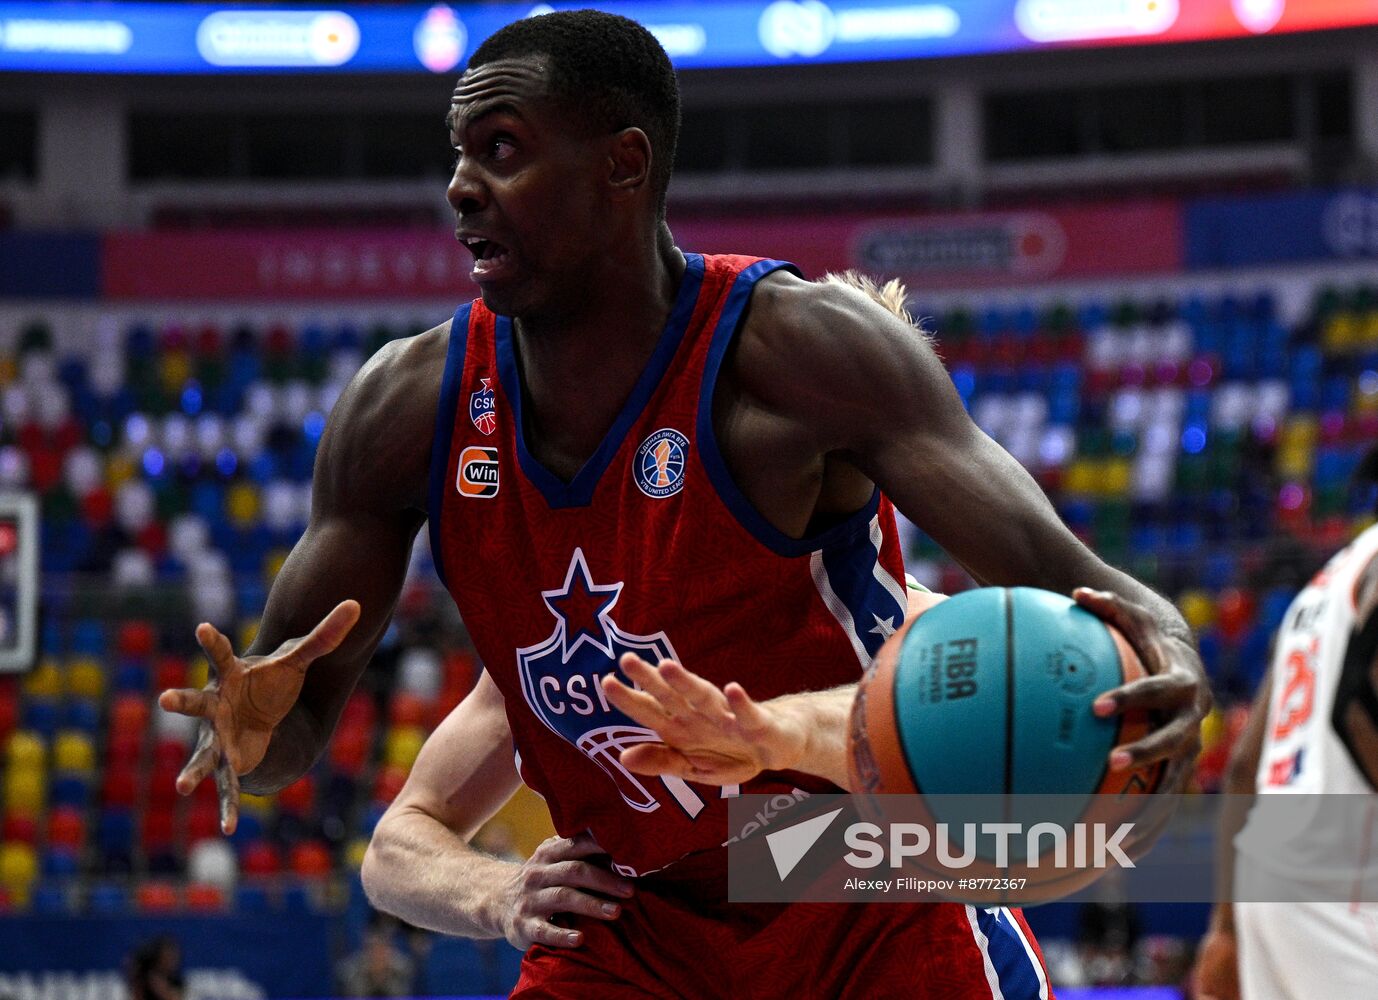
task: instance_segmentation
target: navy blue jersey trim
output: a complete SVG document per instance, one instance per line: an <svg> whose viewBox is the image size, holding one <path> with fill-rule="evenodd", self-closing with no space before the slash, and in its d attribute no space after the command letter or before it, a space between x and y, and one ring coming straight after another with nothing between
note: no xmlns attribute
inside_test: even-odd
<svg viewBox="0 0 1378 1000"><path fill-rule="evenodd" d="M435 571L443 584L448 588L443 562L443 551L440 535L440 520L448 477L449 461L465 359L472 303L468 303L458 308L452 320L431 452L428 506L428 534Z"/></svg>
<svg viewBox="0 0 1378 1000"><path fill-rule="evenodd" d="M784 534L762 516L737 486L720 452L714 431L712 413L714 391L725 354L740 325L743 313L757 282L766 275L785 268L798 275L795 265L777 260L761 260L743 269L734 281L714 332L705 367L697 417L697 439L695 443L709 477L721 499L741 525L770 550L784 557L805 555L836 544L867 527L879 508L880 492L877 487L866 505L839 524L817 535L796 539Z"/></svg>
<svg viewBox="0 0 1378 1000"><path fill-rule="evenodd" d="M704 275L704 263L701 254L686 254L686 268L674 305L652 356L615 421L594 453L567 485L551 473L530 453L526 444L522 414L522 395L510 317L497 317L496 334L499 375L514 419L518 460L525 476L542 493L551 509L585 507L590 504L599 481L619 449L628 431L642 413L674 358L694 311Z"/></svg>

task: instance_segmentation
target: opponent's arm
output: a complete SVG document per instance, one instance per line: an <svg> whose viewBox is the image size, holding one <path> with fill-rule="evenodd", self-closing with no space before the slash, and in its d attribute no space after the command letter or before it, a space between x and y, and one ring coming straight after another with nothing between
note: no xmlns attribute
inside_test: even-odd
<svg viewBox="0 0 1378 1000"><path fill-rule="evenodd" d="M1235 865L1235 839L1246 822L1251 798L1256 791L1256 777L1263 748L1271 697L1272 673L1271 668L1258 690L1245 727L1232 748L1227 766L1223 791L1225 796L1218 823L1216 845L1216 898L1206 934L1199 949L1196 967L1197 994L1203 1000L1240 1000L1234 918L1233 885Z"/></svg>
<svg viewBox="0 0 1378 1000"><path fill-rule="evenodd" d="M1378 558L1372 558L1359 575L1354 594L1356 612L1354 632L1349 638L1336 695L1331 722L1352 760L1373 789L1378 789L1378 654L1375 650L1375 613L1378 609Z"/></svg>
<svg viewBox="0 0 1378 1000"><path fill-rule="evenodd" d="M844 789L849 785L846 723L856 691L855 684L757 702L735 681L721 689L669 659L654 666L631 653L620 660L621 671L638 687L629 687L611 673L601 680L606 695L616 707L660 735L662 741L642 743L624 750L619 760L632 771L649 775L672 774L684 779L718 785L742 784L763 770L796 770L823 777ZM947 598L910 585L906 620L911 620Z"/></svg>
<svg viewBox="0 0 1378 1000"><path fill-rule="evenodd" d="M168 691L160 699L163 708L203 719L197 745L177 784L184 795L214 772L221 797L222 828L231 833L236 821L239 785L259 794L278 790L305 773L325 747L346 700L380 640L400 594L414 536L424 522L429 453L449 324L419 336L385 346L352 380L332 412L320 444L314 469L311 522L273 583L256 639L242 656L236 656L228 639L208 623L199 627L196 634L217 675L203 690Z"/></svg>
<svg viewBox="0 0 1378 1000"><path fill-rule="evenodd" d="M1151 676L1100 697L1095 711L1104 716L1132 708L1156 711L1167 720L1156 731L1112 757L1112 766L1126 769L1170 757L1176 783L1184 783L1199 746L1199 725L1211 702L1209 688L1188 627L1171 603L1125 574L1105 564L1070 532L1025 468L973 423L930 343L890 311L857 290L840 285L810 283L785 275L764 280L751 307L761 313L743 331L737 371L753 379L747 389L759 404L790 419L812 436L816 453L837 458L878 484L902 511L982 583L999 586L1028 585L1066 594L1125 632ZM785 358L789 359L789 379L777 377Z"/></svg>
<svg viewBox="0 0 1378 1000"><path fill-rule="evenodd" d="M583 859L602 852L590 836L548 839L525 864L502 861L470 847L468 841L512 795L519 783L502 695L485 671L476 687L428 738L403 789L376 827L361 869L364 888L373 905L416 926L469 938L504 938L523 950L534 942L553 947L577 947L583 940L579 930L556 926L550 918L559 912L611 920L619 911L617 904L589 893L586 889L626 898L631 894L631 883Z"/></svg>

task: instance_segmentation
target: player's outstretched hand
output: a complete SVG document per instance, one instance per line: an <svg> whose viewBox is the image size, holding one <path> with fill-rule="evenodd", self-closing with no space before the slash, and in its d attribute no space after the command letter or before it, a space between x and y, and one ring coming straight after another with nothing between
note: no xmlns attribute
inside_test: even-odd
<svg viewBox="0 0 1378 1000"><path fill-rule="evenodd" d="M1105 717L1131 710L1153 711L1162 721L1158 728L1137 742L1113 749L1110 760L1112 770L1131 770L1161 760L1170 761L1161 790L1172 793L1184 791L1201 748L1200 725L1210 708L1212 699L1199 655L1190 644L1166 634L1148 610L1115 594L1083 587L1072 593L1077 603L1121 631L1136 651L1149 676L1101 694L1092 707L1098 716Z"/></svg>
<svg viewBox="0 0 1378 1000"><path fill-rule="evenodd" d="M556 924L551 918L558 914L605 920L616 919L622 907L609 897L629 898L633 893L632 883L607 869L584 859L605 853L590 834L582 834L574 838L552 837L541 843L526 862L514 867L512 879L504 888L505 915L502 922L504 937L517 949L524 951L532 944L563 948L578 948L583 942L583 932Z"/></svg>
<svg viewBox="0 0 1378 1000"><path fill-rule="evenodd" d="M771 703L755 702L736 681L720 688L672 660L663 660L655 666L630 653L620 659L619 668L638 687L632 688L610 673L602 679L603 690L612 704L640 724L657 732L661 741L638 744L624 750L619 760L630 771L648 775L673 775L686 780L715 785L742 784L762 771L793 768L804 754L808 733L800 718Z"/></svg>
<svg viewBox="0 0 1378 1000"><path fill-rule="evenodd" d="M161 692L158 703L164 710L202 719L196 746L176 782L177 792L188 796L204 778L214 773L220 804L221 829L226 835L233 833L238 823L239 776L252 770L264 759L273 731L296 702L311 662L336 650L360 617L360 604L350 599L337 605L307 636L286 641L270 655L237 657L227 637L206 622L197 627L196 638L213 667L214 676L203 689L172 689Z"/></svg>
<svg viewBox="0 0 1378 1000"><path fill-rule="evenodd" d="M1193 978L1195 1000L1240 1000L1237 943L1235 934L1227 930L1212 928L1203 940L1198 952Z"/></svg>

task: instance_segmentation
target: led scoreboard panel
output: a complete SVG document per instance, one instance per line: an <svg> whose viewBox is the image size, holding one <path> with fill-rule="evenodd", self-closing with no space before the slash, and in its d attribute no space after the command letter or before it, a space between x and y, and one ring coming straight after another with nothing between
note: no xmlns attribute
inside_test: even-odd
<svg viewBox="0 0 1378 1000"><path fill-rule="evenodd" d="M1167 43L1378 25L1378 0L877 0L606 0L592 5L639 20L655 33L679 68L697 68L921 58L1033 50L1052 47ZM500 3L465 6L325 6L315 9L136 3L8 3L0 0L0 71L123 73L319 72L446 73L456 70L480 41L508 22L556 9L545 3Z"/></svg>

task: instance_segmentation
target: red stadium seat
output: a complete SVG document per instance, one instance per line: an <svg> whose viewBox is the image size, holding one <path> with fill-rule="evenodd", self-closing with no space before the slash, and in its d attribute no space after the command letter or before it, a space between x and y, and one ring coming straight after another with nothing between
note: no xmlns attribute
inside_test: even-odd
<svg viewBox="0 0 1378 1000"><path fill-rule="evenodd" d="M372 697L362 692L355 692L348 700L341 716L340 726L341 730L356 724L370 731L377 721L377 709Z"/></svg>
<svg viewBox="0 0 1378 1000"><path fill-rule="evenodd" d="M178 799L175 783L181 769L181 761L174 761L166 763L157 763L149 772L147 794L149 803L170 808Z"/></svg>
<svg viewBox="0 0 1378 1000"><path fill-rule="evenodd" d="M70 807L58 807L51 812L48 824L48 843L50 847L57 846L80 850L84 845L86 837L85 820L80 810Z"/></svg>
<svg viewBox="0 0 1378 1000"><path fill-rule="evenodd" d="M108 807L130 808L134 805L136 796L136 787L135 772L131 763L113 764L106 772L102 788L102 803Z"/></svg>
<svg viewBox="0 0 1378 1000"><path fill-rule="evenodd" d="M186 905L189 910L202 913L223 911L226 907L226 899L224 893L218 886L200 883L193 883L187 886L185 894Z"/></svg>
<svg viewBox="0 0 1378 1000"><path fill-rule="evenodd" d="M217 838L221 835L218 804L212 800L209 806L199 801L193 801L187 814L186 833L186 840L188 847L202 840Z"/></svg>
<svg viewBox="0 0 1378 1000"><path fill-rule="evenodd" d="M330 759L334 768L341 773L354 777L359 775L367 762L371 743L371 739L368 730L355 728L337 733L330 746Z"/></svg>
<svg viewBox="0 0 1378 1000"><path fill-rule="evenodd" d="M168 882L158 881L151 881L139 885L135 891L135 905L141 913L167 913L175 911L180 908L179 894L176 887Z"/></svg>
<svg viewBox="0 0 1378 1000"><path fill-rule="evenodd" d="M393 697L389 705L388 715L390 723L394 726L419 726L424 724L428 715L426 703L415 695L405 692L398 692Z"/></svg>
<svg viewBox="0 0 1378 1000"><path fill-rule="evenodd" d="M308 816L313 810L315 798L315 786L313 778L308 774L284 788L278 793L277 802L280 811L285 814L301 817Z"/></svg>
<svg viewBox="0 0 1378 1000"><path fill-rule="evenodd" d="M136 734L141 741L149 722L150 708L149 702L144 696L136 694L124 694L118 696L111 705L110 715L111 742L113 746L116 736L128 737Z"/></svg>
<svg viewBox="0 0 1378 1000"><path fill-rule="evenodd" d="M31 846L36 845L38 837L38 827L36 818L27 814L10 812L0 824L0 841L25 843Z"/></svg>
<svg viewBox="0 0 1378 1000"><path fill-rule="evenodd" d="M189 748L178 740L170 739L161 739L155 746L153 752L153 764L155 769L180 771L189 754Z"/></svg>
<svg viewBox="0 0 1378 1000"><path fill-rule="evenodd" d="M155 690L161 691L166 689L188 687L188 666L185 658L173 656L163 656L158 658L155 667Z"/></svg>
<svg viewBox="0 0 1378 1000"><path fill-rule="evenodd" d="M260 840L249 844L243 850L240 861L242 874L246 876L262 876L278 874L282 867L281 857L276 847L269 842Z"/></svg>
<svg viewBox="0 0 1378 1000"><path fill-rule="evenodd" d="M150 807L145 814L143 824L143 847L146 853L154 853L171 850L175 842L175 818L172 810L164 807Z"/></svg>
<svg viewBox="0 0 1378 1000"><path fill-rule="evenodd" d="M333 862L329 849L321 842L312 840L299 843L292 848L290 858L290 867L293 872L307 878L322 878L329 875L333 869Z"/></svg>
<svg viewBox="0 0 1378 1000"><path fill-rule="evenodd" d="M121 656L135 658L148 658L153 652L156 640L155 631L151 623L144 621L126 621L119 627L116 643L117 651Z"/></svg>
<svg viewBox="0 0 1378 1000"><path fill-rule="evenodd" d="M406 772L396 767L384 767L379 770L375 783L373 800L378 803L389 804L395 799L405 783L407 776Z"/></svg>

